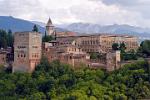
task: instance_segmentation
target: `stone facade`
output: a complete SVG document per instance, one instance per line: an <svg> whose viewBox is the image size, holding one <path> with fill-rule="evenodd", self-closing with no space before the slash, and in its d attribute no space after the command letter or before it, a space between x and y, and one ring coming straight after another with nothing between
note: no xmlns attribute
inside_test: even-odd
<svg viewBox="0 0 150 100"><path fill-rule="evenodd" d="M69 32L56 32L56 37L61 37L72 36L76 36L76 33L75 32L71 32L67 31Z"/></svg>
<svg viewBox="0 0 150 100"><path fill-rule="evenodd" d="M70 44L66 45L60 45L62 46L53 45L54 41L53 43L44 43L43 50L43 54L47 57L50 62L55 61L53 60L58 60L63 63L72 65L75 68L81 67L81 64L87 64L87 59L90 59L89 55L87 53L83 52L82 51L81 49L76 47L77 46L69 45Z"/></svg>
<svg viewBox="0 0 150 100"><path fill-rule="evenodd" d="M112 47L113 43L125 43L126 47L126 51L135 50L137 50L138 46L138 42L136 37L132 36L117 35L101 34L98 34L96 35L79 36L75 36L65 37L60 37L56 39L59 41L59 44L69 44L67 43L78 46L80 48L85 52L92 53L90 52L94 52L105 53L110 52L112 51Z"/></svg>
<svg viewBox="0 0 150 100"><path fill-rule="evenodd" d="M6 51L0 50L0 65L5 65L7 62L7 52Z"/></svg>
<svg viewBox="0 0 150 100"><path fill-rule="evenodd" d="M29 73L34 71L36 65L40 62L41 56L41 46L42 42L41 38L41 34L36 32L18 32L14 34L14 57L13 72L29 72Z"/></svg>
<svg viewBox="0 0 150 100"><path fill-rule="evenodd" d="M9 47L6 49L0 49L0 65L5 65L3 66L8 67L12 66L12 62L14 61L14 56L12 50L13 49ZM11 66L8 66L9 65Z"/></svg>
<svg viewBox="0 0 150 100"><path fill-rule="evenodd" d="M121 66L120 63L121 63L120 52L121 51L114 51L116 52L111 52L107 53L106 58L106 65L105 69L108 71L111 71L116 70L122 67Z"/></svg>
<svg viewBox="0 0 150 100"><path fill-rule="evenodd" d="M111 51L113 52L106 53L102 53L100 57L97 59L90 59L89 66L89 67L93 69L94 67L94 69L99 68L104 69L108 71L111 71L116 70L121 68L121 64L120 51Z"/></svg>
<svg viewBox="0 0 150 100"><path fill-rule="evenodd" d="M126 47L126 51L135 50L139 49L138 48L138 42L136 37L132 36L119 35L103 34L98 34L94 35L78 36L76 36L58 37L54 43L52 44L61 48L62 45L70 45L74 46L78 48L83 52L90 53L99 53L103 55L102 59L98 59L94 60L91 59L86 61L89 66L89 67L94 68L102 68L108 70L106 71L111 71L119 69L121 67L120 64L121 60L120 55L120 51L113 51L112 48L113 43L125 43Z"/></svg>
<svg viewBox="0 0 150 100"><path fill-rule="evenodd" d="M119 43L117 44L124 43L125 43L126 49L126 51L135 50L139 49L138 48L138 42L137 37L124 35L102 35L101 34L100 39L101 48L103 48L103 50L101 50L107 52L112 51L112 47L113 43Z"/></svg>

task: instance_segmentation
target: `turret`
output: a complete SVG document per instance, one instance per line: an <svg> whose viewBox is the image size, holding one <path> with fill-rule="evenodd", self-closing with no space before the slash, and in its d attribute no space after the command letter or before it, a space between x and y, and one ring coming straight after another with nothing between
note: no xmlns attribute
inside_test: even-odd
<svg viewBox="0 0 150 100"><path fill-rule="evenodd" d="M46 26L46 35L55 36L55 31L54 27L50 18L49 19Z"/></svg>

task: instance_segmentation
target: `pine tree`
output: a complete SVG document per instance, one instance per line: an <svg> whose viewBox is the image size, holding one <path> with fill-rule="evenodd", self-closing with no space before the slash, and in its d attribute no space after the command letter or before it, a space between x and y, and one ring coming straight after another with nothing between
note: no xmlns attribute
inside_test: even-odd
<svg viewBox="0 0 150 100"><path fill-rule="evenodd" d="M7 32L3 30L0 30L0 48L7 48Z"/></svg>
<svg viewBox="0 0 150 100"><path fill-rule="evenodd" d="M38 32L38 28L36 24L35 26L34 24L32 32L33 31L34 32Z"/></svg>
<svg viewBox="0 0 150 100"><path fill-rule="evenodd" d="M9 28L7 38L8 39L7 42L8 40L7 44L9 47L13 47L13 37L12 32Z"/></svg>

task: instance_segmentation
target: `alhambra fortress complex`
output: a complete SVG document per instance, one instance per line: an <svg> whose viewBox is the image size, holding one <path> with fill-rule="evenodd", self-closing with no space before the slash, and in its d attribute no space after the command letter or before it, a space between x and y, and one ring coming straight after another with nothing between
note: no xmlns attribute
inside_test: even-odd
<svg viewBox="0 0 150 100"><path fill-rule="evenodd" d="M137 50L138 46L138 42L137 37L124 35L118 35L102 33L98 34L78 35L72 32L56 32L51 20L52 19L49 19L46 26L46 34L47 36L51 36L55 39L54 40L47 42L43 42L42 44L42 37L41 33L35 32L16 32L14 35L14 53L12 54L9 53L9 50L1 50L0 53L0 64L3 64L8 65L8 63L13 65L12 69L14 73L15 72L27 72L32 73L35 69L36 66L40 63L40 59L44 56L48 58L49 62L51 62L55 60L59 60L62 63L71 65L74 69L82 67L82 65L86 65L87 67L94 68L100 68L104 69L108 71L112 71L120 68L121 66L121 62L120 51L113 51L111 46L115 43L125 43L127 52L128 51L133 50ZM99 53L102 55L97 59L91 59L90 54L92 53ZM14 58L13 60L11 59Z"/></svg>

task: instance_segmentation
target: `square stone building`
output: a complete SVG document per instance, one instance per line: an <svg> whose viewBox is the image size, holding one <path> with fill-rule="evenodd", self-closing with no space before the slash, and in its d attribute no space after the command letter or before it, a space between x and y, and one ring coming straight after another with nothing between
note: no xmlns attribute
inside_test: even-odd
<svg viewBox="0 0 150 100"><path fill-rule="evenodd" d="M36 66L40 61L41 57L41 52L42 54L41 49L42 41L41 34L36 32L18 32L14 34L14 57L13 72L28 72L30 73L34 71Z"/></svg>

